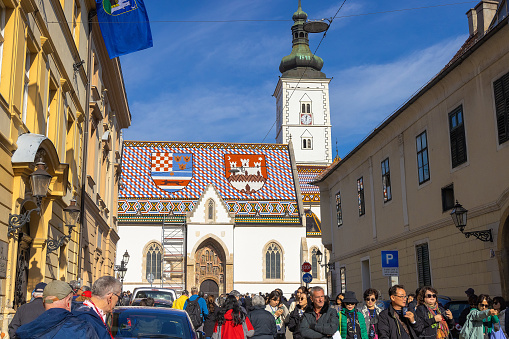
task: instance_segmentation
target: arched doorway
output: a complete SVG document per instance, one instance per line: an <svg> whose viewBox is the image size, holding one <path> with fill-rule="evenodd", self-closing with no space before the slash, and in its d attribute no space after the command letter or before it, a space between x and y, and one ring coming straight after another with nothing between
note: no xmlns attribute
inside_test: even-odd
<svg viewBox="0 0 509 339"><path fill-rule="evenodd" d="M203 242L195 252L195 286L200 286L200 291L201 290L207 293L205 289L201 289L202 285L207 288L212 288L212 281L217 286L215 296L219 293L225 293L224 283L225 281L225 255L220 245L213 239L209 238Z"/></svg>
<svg viewBox="0 0 509 339"><path fill-rule="evenodd" d="M214 295L216 298L219 294L219 288L218 284L213 280L211 279L207 279L203 281L200 286L200 291L201 291L208 295Z"/></svg>

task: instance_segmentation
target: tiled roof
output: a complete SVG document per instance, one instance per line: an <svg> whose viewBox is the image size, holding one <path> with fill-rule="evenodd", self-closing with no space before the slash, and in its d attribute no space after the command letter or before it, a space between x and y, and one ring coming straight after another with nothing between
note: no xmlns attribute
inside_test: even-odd
<svg viewBox="0 0 509 339"><path fill-rule="evenodd" d="M309 202L320 203L320 196L319 187L309 184L313 179L328 167L324 165L297 165L298 179L301 191L302 198L304 203Z"/></svg>
<svg viewBox="0 0 509 339"><path fill-rule="evenodd" d="M126 141L123 146L122 165L122 181L118 204L119 220L130 221L139 217L156 220L158 215L167 214L171 209L176 216L191 211L208 184L213 184L231 213L235 216L236 222L261 222L274 223L287 222L292 223L299 222L299 218L296 189L292 171L288 145L272 144L204 143L180 142L150 142Z"/></svg>
<svg viewBox="0 0 509 339"><path fill-rule="evenodd" d="M307 237L321 237L321 222L319 218L310 210L306 210L305 212L306 220L306 229Z"/></svg>

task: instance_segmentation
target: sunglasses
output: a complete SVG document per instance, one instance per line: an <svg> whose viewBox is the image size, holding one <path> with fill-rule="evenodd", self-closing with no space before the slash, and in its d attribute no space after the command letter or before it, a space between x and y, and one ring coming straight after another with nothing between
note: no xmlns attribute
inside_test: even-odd
<svg viewBox="0 0 509 339"><path fill-rule="evenodd" d="M489 304L482 304L482 303L478 305L482 308L488 308L489 306Z"/></svg>
<svg viewBox="0 0 509 339"><path fill-rule="evenodd" d="M355 303L353 303L345 302L345 305L355 305Z"/></svg>
<svg viewBox="0 0 509 339"><path fill-rule="evenodd" d="M435 294L426 294L426 298L435 298L438 296Z"/></svg>
<svg viewBox="0 0 509 339"><path fill-rule="evenodd" d="M377 300L374 298L366 298L365 301L369 301L374 302Z"/></svg>

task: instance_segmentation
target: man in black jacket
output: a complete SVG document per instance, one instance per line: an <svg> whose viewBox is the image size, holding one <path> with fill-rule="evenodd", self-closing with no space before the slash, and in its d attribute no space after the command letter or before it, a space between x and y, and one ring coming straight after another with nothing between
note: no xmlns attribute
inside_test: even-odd
<svg viewBox="0 0 509 339"><path fill-rule="evenodd" d="M29 303L21 305L14 316L8 327L8 333L10 338L15 338L15 332L20 326L31 322L40 316L45 310L42 296L45 288L47 284L40 281L36 286L33 292L34 299Z"/></svg>
<svg viewBox="0 0 509 339"><path fill-rule="evenodd" d="M379 314L378 329L378 333L379 339L415 339L419 337L416 333L420 333L422 330L422 326L419 319L415 319L414 314L408 310L403 314L403 309L406 305L407 297L405 289L402 285L394 285L389 290L389 294L391 301L390 307Z"/></svg>
<svg viewBox="0 0 509 339"><path fill-rule="evenodd" d="M265 309L265 301L263 297L258 295L254 295L252 299L252 305L253 309L248 313L248 318L249 318L254 329L255 333L251 339L274 339L277 333L277 329L275 319L273 315Z"/></svg>
<svg viewBox="0 0 509 339"><path fill-rule="evenodd" d="M311 289L310 294L312 303L306 309L303 316L300 327L301 336L304 338L315 339L320 339L325 338L330 339L339 328L339 319L337 311L329 306L329 303L325 302L325 297L323 288L316 286Z"/></svg>

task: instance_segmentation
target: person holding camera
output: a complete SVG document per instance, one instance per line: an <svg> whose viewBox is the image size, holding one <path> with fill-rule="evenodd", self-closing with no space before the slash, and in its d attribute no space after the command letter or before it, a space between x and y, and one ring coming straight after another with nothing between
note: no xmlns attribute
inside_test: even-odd
<svg viewBox="0 0 509 339"><path fill-rule="evenodd" d="M281 295L279 291L275 290L270 293L266 307L266 310L270 312L274 316L276 324L277 330L277 334L275 338L278 339L285 339L286 330L285 323L287 322L287 318L289 314L288 310L285 305L281 301Z"/></svg>
<svg viewBox="0 0 509 339"><path fill-rule="evenodd" d="M450 333L450 329L455 326L455 322L451 310L446 310L438 304L437 297L438 291L430 286L425 286L420 291L417 297L418 305L416 309L416 315L422 322L423 327L419 337L424 338L434 338L439 339L444 338L448 338Z"/></svg>
<svg viewBox="0 0 509 339"><path fill-rule="evenodd" d="M391 302L388 308L383 311L379 314L378 329L378 335L379 339L415 339L419 338L417 334L421 332L423 327L421 321L417 318L415 318L414 314L407 309L407 295L403 285L394 285L389 290L389 294Z"/></svg>

